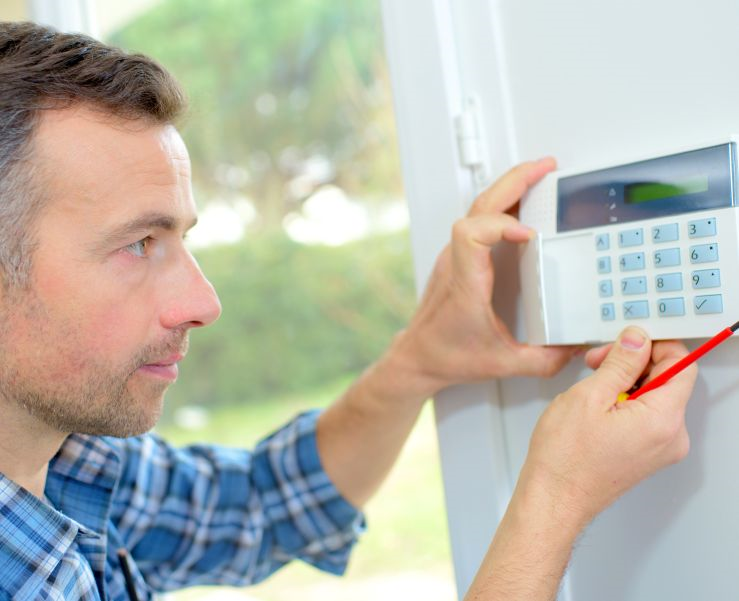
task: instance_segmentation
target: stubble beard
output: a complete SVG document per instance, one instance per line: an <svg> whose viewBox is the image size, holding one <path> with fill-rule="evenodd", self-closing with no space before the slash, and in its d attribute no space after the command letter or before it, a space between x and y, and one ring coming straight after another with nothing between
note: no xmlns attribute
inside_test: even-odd
<svg viewBox="0 0 739 601"><path fill-rule="evenodd" d="M22 408L35 419L60 432L119 437L127 437L142 434L152 429L161 415L164 394L170 382L137 373L138 369L148 363L177 352L186 352L187 332L173 332L168 340L145 347L123 366L115 366L98 359L76 362L77 370L70 370L69 377L62 381L49 381L36 377L23 360L13 356L14 349L9 347L0 333L0 401L13 403ZM31 317L37 325L40 321L39 307L27 304L23 310L25 318ZM6 311L0 311L0 332L8 332L13 315ZM58 335L50 337L64 342L66 350L70 348L68 336ZM39 332L38 343L47 346L54 343ZM39 372L47 366L41 365Z"/></svg>

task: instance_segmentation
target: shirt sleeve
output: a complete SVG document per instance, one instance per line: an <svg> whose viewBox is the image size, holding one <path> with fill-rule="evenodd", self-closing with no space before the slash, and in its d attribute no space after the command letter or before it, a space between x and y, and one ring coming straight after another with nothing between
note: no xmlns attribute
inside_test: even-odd
<svg viewBox="0 0 739 601"><path fill-rule="evenodd" d="M340 574L345 570L351 548L364 528L364 516L342 497L321 466L316 443L317 411L301 415L261 442L253 452L208 445L196 445L177 450L152 434L117 441L122 461L121 475L112 509L111 518L143 576L154 590L164 591L200 584L246 585L260 581L296 557L329 573Z"/></svg>

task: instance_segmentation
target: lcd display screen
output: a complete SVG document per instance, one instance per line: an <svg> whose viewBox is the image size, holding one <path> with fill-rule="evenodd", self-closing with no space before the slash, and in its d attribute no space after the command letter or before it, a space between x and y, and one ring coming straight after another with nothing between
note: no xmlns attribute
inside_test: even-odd
<svg viewBox="0 0 739 601"><path fill-rule="evenodd" d="M639 221L690 212L734 206L735 202L734 177L734 164L735 144L731 142L679 153L562 177L557 182L557 232L563 232L600 226Z"/></svg>
<svg viewBox="0 0 739 601"><path fill-rule="evenodd" d="M709 180L707 176L696 177L676 182L639 182L628 184L624 187L624 199L626 203L631 204L641 203L670 198L702 193L709 191Z"/></svg>

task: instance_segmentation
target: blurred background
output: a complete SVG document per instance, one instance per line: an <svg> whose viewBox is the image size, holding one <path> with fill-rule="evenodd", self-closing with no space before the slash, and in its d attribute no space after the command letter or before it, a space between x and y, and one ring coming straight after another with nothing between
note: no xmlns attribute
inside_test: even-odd
<svg viewBox="0 0 739 601"><path fill-rule="evenodd" d="M378 0L208 0L98 0L87 3L90 30L106 42L155 57L179 79L190 98L190 112L180 129L189 148L200 221L187 242L220 296L224 314L214 326L195 332L179 380L167 395L165 413L157 431L176 444L207 441L247 448L301 410L328 405L380 353L411 315L415 303L406 205L404 201ZM247 589L197 588L166 596L168 600L351 601L420 599L438 601L455 599L432 411L430 403L387 484L367 508L369 530L354 553L346 578L337 579L300 564L289 565L263 584ZM30 19L35 2L2 0L2 19Z"/></svg>

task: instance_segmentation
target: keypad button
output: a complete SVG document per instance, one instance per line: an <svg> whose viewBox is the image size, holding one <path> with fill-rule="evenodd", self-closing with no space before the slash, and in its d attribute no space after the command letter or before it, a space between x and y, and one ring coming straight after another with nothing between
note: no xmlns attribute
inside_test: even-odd
<svg viewBox="0 0 739 601"><path fill-rule="evenodd" d="M601 319L604 321L613 321L615 318L615 307L613 303L606 303L601 305Z"/></svg>
<svg viewBox="0 0 739 601"><path fill-rule="evenodd" d="M627 302L623 304L623 314L625 319L630 319L649 318L649 309L647 301L634 301L632 302Z"/></svg>
<svg viewBox="0 0 739 601"><path fill-rule="evenodd" d="M595 246L597 251L609 250L610 246L610 238L609 234L597 234L595 237Z"/></svg>
<svg viewBox="0 0 739 601"><path fill-rule="evenodd" d="M688 236L691 238L708 237L716 235L716 218L709 218L707 219L696 220L688 222Z"/></svg>
<svg viewBox="0 0 739 601"><path fill-rule="evenodd" d="M647 282L645 277L632 277L630 278L625 278L621 280L621 290L624 295L645 294L647 291Z"/></svg>
<svg viewBox="0 0 739 601"><path fill-rule="evenodd" d="M684 298L666 298L657 302L658 314L661 317L681 316L685 315Z"/></svg>
<svg viewBox="0 0 739 601"><path fill-rule="evenodd" d="M670 224L663 224L652 228L652 241L656 244L675 241L679 239L679 229L677 223L672 223Z"/></svg>
<svg viewBox="0 0 739 601"><path fill-rule="evenodd" d="M722 295L707 295L705 296L698 296L694 297L693 302L695 312L697 315L708 314L723 313Z"/></svg>
<svg viewBox="0 0 739 601"><path fill-rule="evenodd" d="M630 271L644 269L645 267L645 255L641 252L633 253L621 255L619 259L619 263L621 271Z"/></svg>
<svg viewBox="0 0 739 601"><path fill-rule="evenodd" d="M720 286L720 269L713 269L711 270L705 270L693 271L691 275L693 289L711 288Z"/></svg>
<svg viewBox="0 0 739 601"><path fill-rule="evenodd" d="M666 292L679 291L683 289L682 278L682 273L670 273L668 274L663 274L655 277L655 288L657 292Z"/></svg>
<svg viewBox="0 0 739 601"><path fill-rule="evenodd" d="M644 241L642 228L635 229L622 231L618 235L620 247L629 247L642 245Z"/></svg>
<svg viewBox="0 0 739 601"><path fill-rule="evenodd" d="M599 294L601 298L611 297L613 294L612 280L604 280L599 282Z"/></svg>
<svg viewBox="0 0 739 601"><path fill-rule="evenodd" d="M660 250L654 252L653 257L655 267L661 268L664 267L671 267L680 265L680 248L671 248L669 249Z"/></svg>
<svg viewBox="0 0 739 601"><path fill-rule="evenodd" d="M718 242L710 244L691 246L689 252L691 263L700 263L713 262L718 260Z"/></svg>
<svg viewBox="0 0 739 601"><path fill-rule="evenodd" d="M597 258L597 270L599 274L606 274L611 272L611 258L607 256Z"/></svg>

